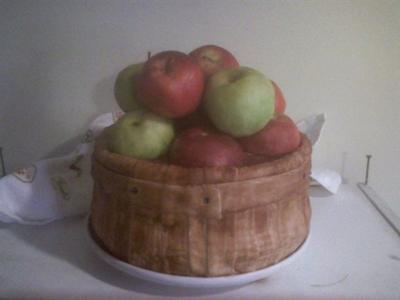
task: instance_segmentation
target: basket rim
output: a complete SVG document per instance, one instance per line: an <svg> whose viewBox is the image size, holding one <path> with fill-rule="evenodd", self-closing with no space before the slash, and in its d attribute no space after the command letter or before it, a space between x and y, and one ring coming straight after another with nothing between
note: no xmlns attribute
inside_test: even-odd
<svg viewBox="0 0 400 300"><path fill-rule="evenodd" d="M105 135L101 134L96 140L92 158L95 162L100 164L107 169L120 175L131 177L137 179L167 184L182 185L197 185L206 184L225 183L248 180L262 177L278 175L292 171L304 165L307 161L311 160L312 146L306 135L301 134L302 138L300 146L293 152L273 160L251 165L237 166L194 167L186 167L158 161L150 160L145 160L114 153L108 150Z"/></svg>

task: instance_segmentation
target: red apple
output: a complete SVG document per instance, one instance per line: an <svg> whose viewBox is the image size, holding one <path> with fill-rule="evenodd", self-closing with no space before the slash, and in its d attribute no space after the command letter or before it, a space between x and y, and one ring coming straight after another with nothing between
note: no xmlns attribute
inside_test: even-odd
<svg viewBox="0 0 400 300"><path fill-rule="evenodd" d="M277 157L291 152L298 148L301 142L301 135L295 123L287 115L281 114L277 114L269 121L265 127L258 132L250 136L242 138L239 140L242 146L247 152L267 155L271 157Z"/></svg>
<svg viewBox="0 0 400 300"><path fill-rule="evenodd" d="M221 47L214 45L205 45L196 49L189 53L199 65L203 71L205 75L206 79L212 75L220 70L231 68L239 67L239 64L235 57L227 50Z"/></svg>
<svg viewBox="0 0 400 300"><path fill-rule="evenodd" d="M204 87L204 77L203 72L190 56L177 51L164 51L153 56L145 63L142 73L138 81L137 94L139 99L143 105L156 114L169 118L176 118L181 117L195 111L201 100Z"/></svg>
<svg viewBox="0 0 400 300"><path fill-rule="evenodd" d="M274 85L275 95L275 113L279 113L282 114L285 112L286 106L286 102L282 92L278 85L273 81L272 80L273 87Z"/></svg>
<svg viewBox="0 0 400 300"><path fill-rule="evenodd" d="M241 165L244 159L244 153L239 143L228 135L216 132L199 127L195 127L186 130L179 135L174 141L170 150L170 162L187 167L199 167L222 166L236 166Z"/></svg>
<svg viewBox="0 0 400 300"><path fill-rule="evenodd" d="M206 115L201 109L198 109L192 113L181 118L174 119L174 125L175 129L178 133L190 128L194 127L198 127L207 128L211 130L215 128L214 127L211 122Z"/></svg>

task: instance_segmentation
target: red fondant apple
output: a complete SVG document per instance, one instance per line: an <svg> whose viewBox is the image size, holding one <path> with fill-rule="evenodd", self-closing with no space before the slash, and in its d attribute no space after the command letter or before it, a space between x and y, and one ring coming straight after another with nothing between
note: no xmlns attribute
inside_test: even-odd
<svg viewBox="0 0 400 300"><path fill-rule="evenodd" d="M211 122L206 115L201 109L198 109L192 113L181 118L174 119L174 125L175 129L178 133L190 128L194 127L198 127L207 128L211 130L215 128L214 127Z"/></svg>
<svg viewBox="0 0 400 300"><path fill-rule="evenodd" d="M275 95L275 113L279 113L282 114L285 112L286 106L286 102L282 92L278 85L273 81L272 80L273 87L274 85Z"/></svg>
<svg viewBox="0 0 400 300"><path fill-rule="evenodd" d="M234 68L239 66L239 64L235 57L227 50L221 47L214 45L204 45L194 50L189 54L200 66L204 73L206 78L221 70L229 68Z"/></svg>
<svg viewBox="0 0 400 300"><path fill-rule="evenodd" d="M244 159L244 153L239 143L228 135L212 131L199 127L195 127L186 130L179 135L174 141L170 150L170 162L187 167L200 167L223 166L236 166L241 165Z"/></svg>
<svg viewBox="0 0 400 300"><path fill-rule="evenodd" d="M239 140L244 150L251 153L267 155L271 157L277 157L291 152L298 148L301 142L301 135L295 123L287 115L281 114L277 114L267 124L262 130L250 136L242 138Z"/></svg>
<svg viewBox="0 0 400 300"><path fill-rule="evenodd" d="M153 112L159 115L169 118L176 118L181 117L195 111L201 100L204 87L204 76L202 71L190 56L177 51L164 51L153 56L145 63L142 73L138 81L137 94L141 103Z"/></svg>

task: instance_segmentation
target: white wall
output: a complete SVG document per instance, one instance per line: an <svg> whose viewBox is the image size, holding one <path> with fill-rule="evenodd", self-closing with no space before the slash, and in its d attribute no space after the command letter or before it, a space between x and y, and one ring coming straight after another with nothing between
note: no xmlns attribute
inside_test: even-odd
<svg viewBox="0 0 400 300"><path fill-rule="evenodd" d="M232 51L242 64L258 68L281 85L288 102L288 114L296 119L324 111L327 115L327 124L322 137L314 153L314 165L337 169L351 182L364 181L365 154L372 153L370 183L382 197L392 204L400 215L400 149L400 122L397 116L400 108L400 1L394 1L193 1L83 1L0 1L0 146L4 146L4 153L9 170L46 156L62 153L72 148L95 115L118 108L112 97L113 82L118 71L128 64L144 60L148 51L155 53L162 50L175 49L187 52L202 44L216 43Z"/></svg>

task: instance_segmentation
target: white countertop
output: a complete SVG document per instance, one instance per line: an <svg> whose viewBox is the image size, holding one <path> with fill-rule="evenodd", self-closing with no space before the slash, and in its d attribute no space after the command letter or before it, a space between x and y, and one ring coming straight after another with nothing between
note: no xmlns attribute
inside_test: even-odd
<svg viewBox="0 0 400 300"><path fill-rule="evenodd" d="M128 276L114 269L95 257L88 246L85 234L85 217L75 217L38 227L9 224L0 224L0 299L195 299L372 299L400 299L400 238L375 209L355 185L342 185L337 195L326 197L312 197L311 201L313 210L310 239L306 251L297 260L266 279L239 288L224 290L211 290L178 288L158 285ZM318 195L320 191L314 190L312 195Z"/></svg>

